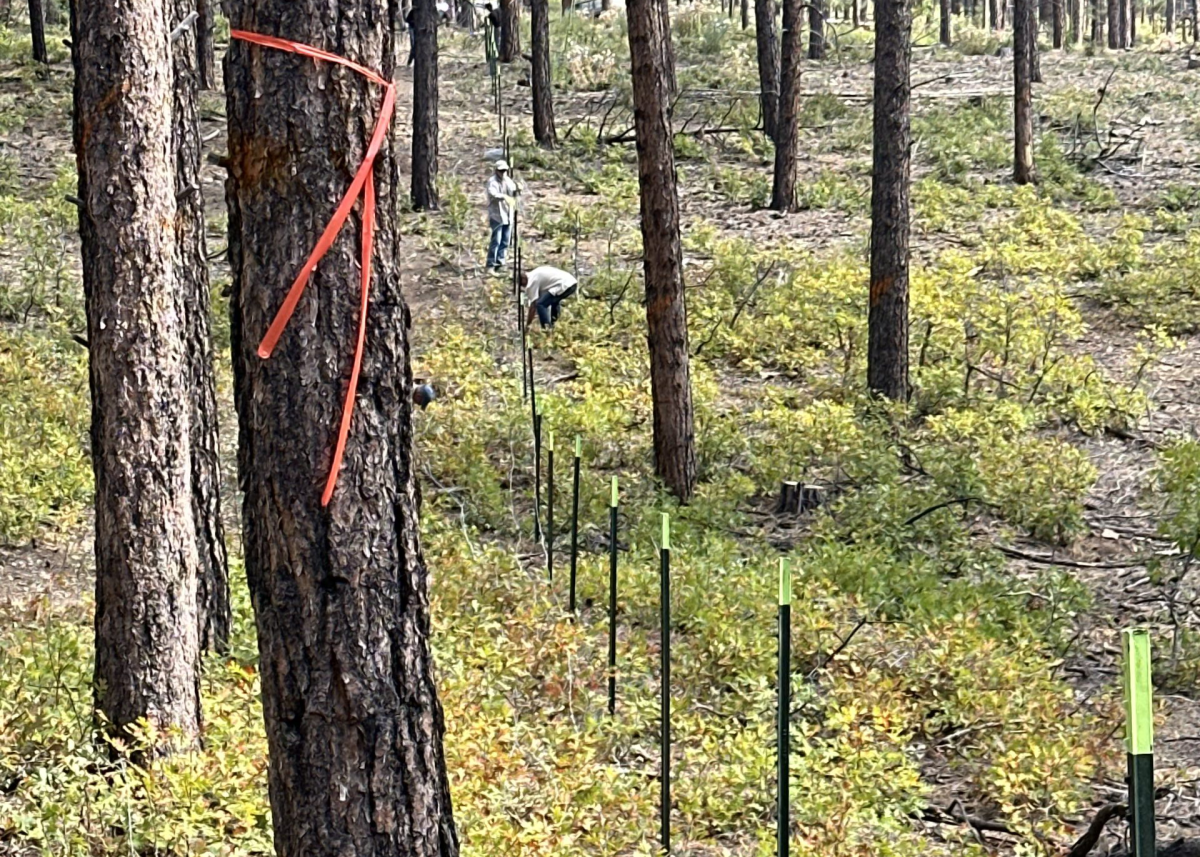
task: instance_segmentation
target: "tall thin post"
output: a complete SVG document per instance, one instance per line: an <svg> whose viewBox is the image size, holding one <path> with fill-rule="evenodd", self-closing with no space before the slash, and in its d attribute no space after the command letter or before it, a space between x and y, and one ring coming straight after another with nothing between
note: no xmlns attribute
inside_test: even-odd
<svg viewBox="0 0 1200 857"><path fill-rule="evenodd" d="M551 430L548 437L547 459L547 512L546 545L547 570L549 582L553 583L554 516L554 434Z"/></svg>
<svg viewBox="0 0 1200 857"><path fill-rule="evenodd" d="M576 611L576 576L578 545L578 522L581 461L581 438L576 434L573 475L573 487L571 531L570 575L569 588L569 610L573 616Z"/></svg>
<svg viewBox="0 0 1200 857"><path fill-rule="evenodd" d="M608 616L609 624L608 671L608 710L610 715L615 714L616 688L616 622L617 600L617 546L619 493L618 488L618 477L613 476L611 486L610 517L610 531L609 538L610 550L609 605Z"/></svg>
<svg viewBox="0 0 1200 857"><path fill-rule="evenodd" d="M777 704L778 712L777 749L778 793L777 816L777 857L788 857L790 816L789 785L790 737L789 733L791 688L790 679L790 622L791 578L787 558L780 558L780 576L778 630L778 689Z"/></svg>
<svg viewBox="0 0 1200 857"><path fill-rule="evenodd" d="M1132 825L1133 857L1156 857L1155 831L1152 691L1149 632L1143 629L1127 629L1122 631L1124 658L1124 683L1126 714L1126 739L1129 782L1128 803Z"/></svg>
<svg viewBox="0 0 1200 857"><path fill-rule="evenodd" d="M534 466L535 487L534 508L535 541L541 541L543 534L540 520L541 502L541 429L542 415L535 409L533 420L534 446L535 457ZM531 392L532 390L532 364L531 366Z"/></svg>
<svg viewBox="0 0 1200 857"><path fill-rule="evenodd" d="M670 855L670 764L671 744L670 721L670 531L669 514L662 513L662 536L660 580L661 628L661 778L660 810L661 852L665 855Z"/></svg>

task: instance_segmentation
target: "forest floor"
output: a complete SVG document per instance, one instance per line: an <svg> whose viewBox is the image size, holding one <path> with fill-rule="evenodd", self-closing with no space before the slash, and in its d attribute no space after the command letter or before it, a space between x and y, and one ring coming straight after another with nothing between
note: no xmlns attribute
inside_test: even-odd
<svg viewBox="0 0 1200 857"><path fill-rule="evenodd" d="M865 244L869 226L871 70L865 34L837 21L844 44L825 62L804 62L799 214L781 216L760 207L770 180L770 146L754 130L753 39L710 10L687 10L676 19L682 93L675 109L691 337L694 343L703 486L691 509L674 511L681 533L678 854L770 854L771 574L780 547L798 562L798 660L809 669L798 692L801 754L795 833L801 854L1060 854L1104 804L1124 800L1119 702L1121 628L1147 626L1155 633L1160 841L1200 835L1200 637L1193 579L1200 459L1188 444L1200 413L1200 272L1194 239L1200 207L1200 70L1189 70L1186 50L1161 37L1128 54L1044 51L1038 90L1040 187L1025 193L1009 182L1009 60L994 56L995 37L965 28L958 51L935 48L919 20L914 58L914 405L901 427L882 432L861 398ZM648 476L646 375L639 303L636 168L629 129L627 66L619 22L555 21L558 151L532 146L523 68L504 69L504 101L522 194L524 263L577 267L583 288L552 335L533 332L540 395L560 439L584 433L592 481L583 513L598 523L607 477L620 474L629 496L629 609L620 641L628 662L628 722L604 725L598 645L602 584L581 582L582 621L562 622L562 587L542 584L544 555L529 533L528 431L509 281L484 272L486 152L500 144L479 41L454 33L441 49L441 212L406 219L414 374L435 384L440 400L416 418L456 802L468 854L644 854L653 837L655 607L651 510L665 507ZM70 335L82 335L70 141L70 70L61 49L46 79L13 55L0 62L0 405L17 415L15 432L0 430L0 497L17 511L0 519L0 613L13 628L0 656L0 689L17 684L29 654L63 638L47 622L85 624L91 579L84 353ZM111 845L111 829L87 830L76 843L30 806L71 806L71 776L26 791L27 771L55 756L40 724L0 703L0 727L23 741L3 762L10 808L0 799L0 855L40 843L58 855ZM219 337L227 337L223 169L208 162L203 175ZM222 809L229 854L262 854L262 772L237 768L228 778L257 788L257 808ZM238 567L234 424L227 354L220 365L226 528ZM770 502L782 476L821 486L829 506L795 518L773 515ZM206 152L224 153L223 97L211 92L202 104ZM13 467L23 420L38 420L50 458ZM411 71L400 68L397 140L406 174ZM602 568L604 534L586 524L581 577ZM167 850L209 835L205 820L187 834L141 834ZM256 685L242 675L216 697L250 700ZM1094 854L1119 853L1124 826L1114 822ZM230 670L252 664L252 631L246 629ZM171 780L151 821L173 818ZM627 816L645 829L600 831ZM251 734L255 708L230 733ZM1193 481L1164 478L1164 461Z"/></svg>

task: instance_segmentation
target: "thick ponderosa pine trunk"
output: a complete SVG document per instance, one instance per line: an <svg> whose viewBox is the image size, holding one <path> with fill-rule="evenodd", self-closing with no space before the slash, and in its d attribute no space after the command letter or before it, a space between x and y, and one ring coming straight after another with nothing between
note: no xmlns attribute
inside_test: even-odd
<svg viewBox="0 0 1200 857"><path fill-rule="evenodd" d="M668 0L658 0L657 5L660 16L660 28L663 35L659 43L662 54L663 72L668 94L673 99L678 93L676 61L671 31L669 4ZM668 103L668 116L672 105ZM731 8L733 0L730 0Z"/></svg>
<svg viewBox="0 0 1200 857"><path fill-rule="evenodd" d="M1034 180L1032 109L1032 72L1029 45L1031 41L1029 31L1032 27L1032 0L1015 0L1014 15L1014 183L1027 184Z"/></svg>
<svg viewBox="0 0 1200 857"><path fill-rule="evenodd" d="M678 200L669 105L670 97L662 42L668 37L663 28L662 0L629 0L627 6L640 192L640 207L653 409L655 472L682 502L689 500L694 489L697 468L690 383L689 357Z"/></svg>
<svg viewBox="0 0 1200 857"><path fill-rule="evenodd" d="M908 400L908 323L910 170L911 148L910 106L911 87L910 74L912 13L909 0L877 0L876 48L875 53L871 247L870 262L868 360L868 388L874 392L894 400Z"/></svg>
<svg viewBox="0 0 1200 857"><path fill-rule="evenodd" d="M215 7L218 0L195 0L194 8L198 13L196 24L196 49L198 61L199 87L205 90L211 89L216 85L215 64L215 55L213 38L215 21ZM183 17L192 9L188 8Z"/></svg>
<svg viewBox="0 0 1200 857"><path fill-rule="evenodd" d="M499 61L503 63L513 63L520 55L520 0L500 0L501 24L499 51Z"/></svg>
<svg viewBox="0 0 1200 857"><path fill-rule="evenodd" d="M802 0L783 0L782 37L782 56L778 121L775 140L775 156L771 208L778 211L794 211L796 202L795 186L797 167L800 60L802 49Z"/></svg>
<svg viewBox="0 0 1200 857"><path fill-rule="evenodd" d="M817 60L823 59L825 55L825 18L828 8L828 0L809 0L808 7L809 13L810 33L808 55L810 59Z"/></svg>
<svg viewBox="0 0 1200 857"><path fill-rule="evenodd" d="M531 6L532 92L534 139L545 148L553 148L556 144L549 40L549 9L548 0L532 0Z"/></svg>
<svg viewBox="0 0 1200 857"><path fill-rule="evenodd" d="M1121 15L1120 11L1122 0L1108 0L1107 5L1108 45L1109 49L1117 49L1121 47L1121 25L1120 21Z"/></svg>
<svg viewBox="0 0 1200 857"><path fill-rule="evenodd" d="M950 0L940 0L940 43L949 47L952 43L952 36L951 17L952 17Z"/></svg>
<svg viewBox="0 0 1200 857"><path fill-rule="evenodd" d="M438 137L438 13L435 0L414 0L412 16L415 35L415 46L413 68L411 200L415 210L433 210L439 207L439 199L436 186L439 166Z"/></svg>
<svg viewBox="0 0 1200 857"><path fill-rule="evenodd" d="M776 133L779 98L780 63L779 47L774 24L775 20L775 0L754 0L757 56L760 85L760 107L762 115L764 132L774 141Z"/></svg>
<svg viewBox="0 0 1200 857"><path fill-rule="evenodd" d="M79 221L89 345L92 404L91 447L95 477L96 644L94 701L109 726L119 732L140 718L195 736L200 726L197 557L189 454L190 388L184 297L176 272L176 159L172 147L172 68L168 40L168 4L151 0L73 2L71 8L71 43L75 77L74 134L81 204Z"/></svg>
<svg viewBox="0 0 1200 857"><path fill-rule="evenodd" d="M190 32L186 32L172 45L174 113L171 144L175 155L175 182L177 213L174 222L176 237L176 280L185 306L185 352L189 363L190 449L193 518L195 522L198 563L197 601L201 647L207 651L226 652L231 622L228 567L221 513L218 415L210 319L212 307L205 236L204 202L200 179L202 159L197 97L201 79L198 48ZM171 0L173 20L183 20L192 10L192 0Z"/></svg>
<svg viewBox="0 0 1200 857"><path fill-rule="evenodd" d="M29 0L28 6L29 10L32 46L32 54L34 61L45 64L49 62L45 36L45 23L42 0Z"/></svg>
<svg viewBox="0 0 1200 857"><path fill-rule="evenodd" d="M401 290L401 265L414 248L402 246L397 217L404 191L393 133L387 134L373 171L378 215L363 363L345 455L329 506L321 504L359 322L361 219L352 216L319 266L269 361L255 352L290 282L352 180L383 98L382 88L349 69L234 40L225 64L229 129L229 259L232 276L231 308L246 572L256 616L263 704L270 757L269 784L276 853L281 857L368 855L375 857L456 857L458 851L443 751L444 718L436 693L431 652L428 577L417 532L419 499L413 460L409 316ZM231 26L296 40L341 54L392 79L404 29L399 4L376 0L230 0Z"/></svg>

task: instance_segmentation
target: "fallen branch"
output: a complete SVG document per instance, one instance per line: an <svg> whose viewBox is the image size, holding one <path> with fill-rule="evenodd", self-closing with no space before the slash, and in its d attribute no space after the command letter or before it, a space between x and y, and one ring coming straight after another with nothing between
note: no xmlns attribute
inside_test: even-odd
<svg viewBox="0 0 1200 857"><path fill-rule="evenodd" d="M1063 559L1058 559L1054 557L1027 553L1001 545L995 545L997 550L1010 557L1040 564L1073 568L1088 569L1117 569L1138 567L1146 564L1147 559L1141 559L1113 562L1092 562Z"/></svg>
<svg viewBox="0 0 1200 857"><path fill-rule="evenodd" d="M981 498L975 497L959 497L939 503L924 510L906 520L904 526L910 526L930 514L941 509L956 505L963 505L973 502L985 503Z"/></svg>
<svg viewBox="0 0 1200 857"><path fill-rule="evenodd" d="M194 10L189 13L169 35L169 43L174 43L179 40L199 17L198 12Z"/></svg>
<svg viewBox="0 0 1200 857"><path fill-rule="evenodd" d="M1126 804L1114 803L1106 805L1100 809L1084 834L1076 842L1066 854L1065 857L1086 857L1096 845L1105 826L1112 818L1125 815L1127 811Z"/></svg>

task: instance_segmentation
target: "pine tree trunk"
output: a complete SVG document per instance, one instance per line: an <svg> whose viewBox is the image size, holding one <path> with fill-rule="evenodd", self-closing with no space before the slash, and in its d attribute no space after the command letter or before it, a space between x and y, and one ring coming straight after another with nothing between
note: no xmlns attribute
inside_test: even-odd
<svg viewBox="0 0 1200 857"><path fill-rule="evenodd" d="M213 38L215 22L215 5L218 0L195 0L194 8L199 13L195 24L197 37L196 48L198 63L199 87L204 90L210 90L216 86L215 61L215 54ZM183 13L184 18L191 10L190 6ZM177 13L184 7L177 6Z"/></svg>
<svg viewBox="0 0 1200 857"><path fill-rule="evenodd" d="M45 23L42 0L29 0L29 11L32 45L32 54L34 61L45 64L49 63L44 27Z"/></svg>
<svg viewBox="0 0 1200 857"><path fill-rule="evenodd" d="M951 21L952 14L950 0L940 0L940 43L948 47L952 44Z"/></svg>
<svg viewBox="0 0 1200 857"><path fill-rule="evenodd" d="M764 132L774 141L776 133L779 97L780 62L779 47L775 29L775 0L754 0L757 58L760 83L760 107L762 115Z"/></svg>
<svg viewBox="0 0 1200 857"><path fill-rule="evenodd" d="M501 26L499 52L499 62L508 64L516 61L520 55L520 0L500 0L501 20Z"/></svg>
<svg viewBox="0 0 1200 857"><path fill-rule="evenodd" d="M641 224L653 408L653 431L656 474L683 503L691 498L696 479L696 462L680 228L680 212L677 191L670 115L668 111L670 97L662 43L670 35L663 29L662 0L628 0L627 13L632 68L636 142L639 170Z"/></svg>
<svg viewBox="0 0 1200 857"><path fill-rule="evenodd" d="M1029 31L1032 26L1032 0L1015 0L1014 15L1014 183L1027 184L1034 180L1034 165L1032 145L1033 131L1032 123L1031 58L1029 54Z"/></svg>
<svg viewBox="0 0 1200 857"><path fill-rule="evenodd" d="M744 30L748 29L749 25L749 0L741 0L741 28Z"/></svg>
<svg viewBox="0 0 1200 857"><path fill-rule="evenodd" d="M1042 77L1040 61L1040 51L1038 43L1038 27L1036 21L1036 6L1034 6L1028 31L1028 53L1032 83L1042 83Z"/></svg>
<svg viewBox="0 0 1200 857"><path fill-rule="evenodd" d="M988 6L991 26L993 30L1002 30L1003 28L999 6L999 0L988 0Z"/></svg>
<svg viewBox="0 0 1200 857"><path fill-rule="evenodd" d="M778 211L794 211L796 204L795 186L797 169L799 96L800 84L800 62L802 50L802 0L783 0L782 39L782 54L779 108L775 152L775 159L771 208Z"/></svg>
<svg viewBox="0 0 1200 857"><path fill-rule="evenodd" d="M1175 27L1175 0L1165 0L1165 30L1167 34L1173 34Z"/></svg>
<svg viewBox="0 0 1200 857"><path fill-rule="evenodd" d="M556 144L551 72L548 0L531 0L532 82L533 122L535 141L547 148L553 148Z"/></svg>
<svg viewBox="0 0 1200 857"><path fill-rule="evenodd" d="M908 315L910 172L911 148L910 107L911 82L910 77L912 14L909 0L877 0L874 96L873 157L868 356L868 389L892 400L908 399Z"/></svg>
<svg viewBox="0 0 1200 857"><path fill-rule="evenodd" d="M402 245L397 217L404 191L394 133L387 135L373 172L378 216L364 358L345 457L329 507L320 504L358 324L361 234L353 216L318 268L269 361L255 354L286 287L351 181L382 99L381 88L349 70L234 40L225 59L230 172L227 187L235 397L240 422L239 475L242 486L245 566L256 616L275 849L278 856L369 855L376 857L457 857L443 745L444 721L435 686L431 652L428 577L418 534L419 497L413 459L409 316L401 290L401 266L413 247ZM397 63L403 25L399 5L378 0L230 0L231 27L265 32L336 51L392 79Z"/></svg>
<svg viewBox="0 0 1200 857"><path fill-rule="evenodd" d="M1120 15L1119 8L1121 0L1107 0L1108 48L1117 50L1120 46L1121 29L1120 31Z"/></svg>
<svg viewBox="0 0 1200 857"><path fill-rule="evenodd" d="M828 0L809 0L808 5L810 29L810 34L808 55L810 59L819 60L825 58L825 18L828 8Z"/></svg>
<svg viewBox="0 0 1200 857"><path fill-rule="evenodd" d="M1082 43L1083 25L1083 0L1070 0L1070 40L1072 44L1078 45Z"/></svg>
<svg viewBox="0 0 1200 857"><path fill-rule="evenodd" d="M860 12L858 2L858 0L852 0L851 6L852 24L853 28L857 29L860 25Z"/></svg>
<svg viewBox="0 0 1200 857"><path fill-rule="evenodd" d="M89 345L92 404L91 447L95 477L96 645L94 701L110 726L119 732L143 716L161 728L176 727L191 737L200 727L196 532L192 514L189 450L190 385L184 298L175 270L176 181L172 134L172 70L168 42L168 4L151 0L71 4L71 41L75 78L74 134L79 180L81 250Z"/></svg>
<svg viewBox="0 0 1200 857"><path fill-rule="evenodd" d="M1054 0L1053 5L1052 46L1056 49L1062 49L1063 45L1064 33L1065 13L1064 4L1065 0Z"/></svg>
<svg viewBox="0 0 1200 857"><path fill-rule="evenodd" d="M676 61L672 38L668 0L659 0L658 5L660 16L660 26L663 37L660 43L663 59L665 79L669 96L673 99L678 93L678 87L676 67ZM729 0L731 9L734 0ZM671 108L668 104L668 116Z"/></svg>
<svg viewBox="0 0 1200 857"><path fill-rule="evenodd" d="M1137 36L1137 20L1138 8L1136 0L1128 0L1128 32L1127 47L1131 48L1136 46Z"/></svg>
<svg viewBox="0 0 1200 857"><path fill-rule="evenodd" d="M200 85L200 51L190 32L185 32L172 46L174 112L171 145L175 156L175 185L177 214L175 218L177 287L184 300L185 349L189 373L190 426L189 430L193 518L195 523L198 566L197 597L200 643L203 650L222 653L227 651L231 620L228 568L221 511L218 413L210 320L212 308L205 233L204 203L200 180L202 158L197 98ZM172 0L169 20L182 20L193 10L192 0Z"/></svg>
<svg viewBox="0 0 1200 857"><path fill-rule="evenodd" d="M961 0L950 0L950 6L952 15L958 15L962 13L962 7Z"/></svg>
<svg viewBox="0 0 1200 857"><path fill-rule="evenodd" d="M413 76L412 170L411 189L413 207L417 210L433 210L439 207L439 199L436 187L439 163L438 143L438 13L435 0L413 0L413 22L415 37Z"/></svg>

